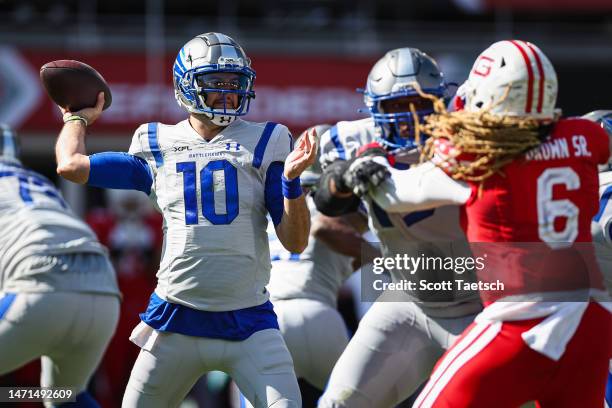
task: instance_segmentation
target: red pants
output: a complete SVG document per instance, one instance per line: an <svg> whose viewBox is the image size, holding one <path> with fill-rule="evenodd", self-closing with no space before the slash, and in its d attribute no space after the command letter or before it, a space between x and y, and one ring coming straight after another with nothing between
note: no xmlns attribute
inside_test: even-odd
<svg viewBox="0 0 612 408"><path fill-rule="evenodd" d="M565 352L559 361L555 361L529 348L520 335L543 320L539 319L507 322L491 324L473 323L438 362L429 381L412 408L439 407L501 408L506 407L514 408L530 401L536 401L539 407L570 408L599 408L603 406L612 341L612 315L597 303L591 303L585 312L575 334L569 342Z"/></svg>

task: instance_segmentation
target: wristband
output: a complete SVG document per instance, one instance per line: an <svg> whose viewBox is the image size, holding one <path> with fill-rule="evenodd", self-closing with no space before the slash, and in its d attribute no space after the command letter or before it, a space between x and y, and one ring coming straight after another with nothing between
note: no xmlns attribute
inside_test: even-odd
<svg viewBox="0 0 612 408"><path fill-rule="evenodd" d="M71 121L76 121L78 120L83 122L86 127L88 126L88 124L87 120L83 117L76 115L71 115L63 119L64 123L67 123Z"/></svg>
<svg viewBox="0 0 612 408"><path fill-rule="evenodd" d="M288 199L294 199L300 197L302 194L301 182L299 177L294 178L296 179L290 180L286 179L284 175L281 176L282 184L282 192L284 197Z"/></svg>

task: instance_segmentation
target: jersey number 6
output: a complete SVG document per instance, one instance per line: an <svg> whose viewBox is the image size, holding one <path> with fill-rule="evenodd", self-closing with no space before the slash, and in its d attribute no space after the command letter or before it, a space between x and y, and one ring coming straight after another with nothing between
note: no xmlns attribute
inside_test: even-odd
<svg viewBox="0 0 612 408"><path fill-rule="evenodd" d="M237 178L237 170L231 163L226 160L216 160L208 163L200 172L200 183L202 210L203 216L210 222L215 225L222 225L229 224L238 216L239 210L239 196ZM176 169L177 173L183 173L183 189L185 208L185 219L186 225L193 225L198 223L197 183L196 162L181 162L176 164ZM226 214L218 214L215 209L215 186L214 171L223 171L224 176L226 198L225 196Z"/></svg>
<svg viewBox="0 0 612 408"><path fill-rule="evenodd" d="M552 249L557 249L569 246L573 243L578 234L578 218L579 208L568 199L553 200L553 187L556 185L564 185L567 190L576 190L580 188L580 179L574 170L568 167L560 167L558 168L548 168L540 175L537 181L538 185L537 194L537 207L539 227L539 236L542 241L547 243ZM567 221L563 230L559 231L555 230L554 222L557 217L565 217Z"/></svg>

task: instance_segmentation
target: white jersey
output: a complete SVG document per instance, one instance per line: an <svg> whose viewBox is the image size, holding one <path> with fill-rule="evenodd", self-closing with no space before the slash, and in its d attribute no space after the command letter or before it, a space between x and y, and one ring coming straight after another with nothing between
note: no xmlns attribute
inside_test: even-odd
<svg viewBox="0 0 612 408"><path fill-rule="evenodd" d="M186 120L174 125L152 123L140 126L135 133L129 152L145 159L153 172L153 182L150 197L163 215L164 223L164 243L156 290L156 294L166 301L182 304L191 308L210 311L229 311L260 305L268 300L266 287L270 273L270 257L266 230L267 224L265 198L267 171L272 162L284 162L292 147L292 139L286 127L272 123L253 123L237 119L209 142L202 138Z"/></svg>
<svg viewBox="0 0 612 408"><path fill-rule="evenodd" d="M600 208L593 220L591 230L596 250L597 258L604 277L608 291L612 296L612 171L608 171L599 174L600 190Z"/></svg>
<svg viewBox="0 0 612 408"><path fill-rule="evenodd" d="M377 236L381 243L383 257L393 257L406 254L413 257L426 256L470 256L469 246L459 221L459 208L455 206L445 206L431 210L418 211L406 213L388 213L367 196L364 200L368 212L370 228ZM353 121L344 121L338 123L321 136L321 163L324 168L335 160L349 160L355 157L360 146L376 141L377 131L372 118ZM478 293L453 293L454 300L429 302L427 296L418 299L423 306L437 309L469 301L476 301ZM434 280L449 280L455 278L453 270L433 277L430 271L418 271L408 278L417 281L421 279ZM418 162L420 152L413 150L396 156L396 161L405 167ZM394 270L388 270L394 280L407 279L406 275Z"/></svg>
<svg viewBox="0 0 612 408"><path fill-rule="evenodd" d="M342 255L334 251L324 243L318 240L311 235L306 249L300 254L291 253L284 248L276 236L273 228L269 227L268 232L272 265L271 278L268 287L272 300L280 300L302 298L317 300L325 303L335 309L337 301L337 293L341 285L353 272L351 257ZM317 213L312 199L308 196L307 201L312 220L316 217Z"/></svg>
<svg viewBox="0 0 612 408"><path fill-rule="evenodd" d="M0 169L0 231L0 291L11 292L75 291L119 294L113 269L108 262L99 262L100 267L95 270L82 270L77 265L59 267L53 257L68 255L93 254L103 257L107 255L106 249L99 243L93 231L72 212L53 183L43 176L16 163L1 161Z"/></svg>

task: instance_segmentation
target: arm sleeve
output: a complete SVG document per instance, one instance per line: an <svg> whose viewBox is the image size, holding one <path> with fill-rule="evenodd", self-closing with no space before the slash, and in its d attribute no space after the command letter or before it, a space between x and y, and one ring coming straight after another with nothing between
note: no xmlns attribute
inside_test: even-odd
<svg viewBox="0 0 612 408"><path fill-rule="evenodd" d="M142 158L127 153L111 152L104 152L89 156L90 164L90 172L88 181L88 185L105 188L122 189L129 189L141 191L148 195L151 193L151 188L153 181L153 174L147 162Z"/></svg>
<svg viewBox="0 0 612 408"><path fill-rule="evenodd" d="M443 171L430 161L406 170L398 170L391 168L383 158L375 158L377 162L387 165L391 174L389 178L370 193L372 199L387 212L410 212L429 209L446 205L463 205L469 200L472 194L472 189L467 183L454 180Z"/></svg>
<svg viewBox="0 0 612 408"><path fill-rule="evenodd" d="M284 198L282 193L281 178L284 168L284 163L278 161L272 163L269 165L266 173L265 187L265 205L275 226L280 224L284 210Z"/></svg>
<svg viewBox="0 0 612 408"><path fill-rule="evenodd" d="M293 139L287 127L281 124L277 124L270 141L268 150L265 154L264 159L265 178L264 185L264 196L266 208L275 226L280 225L284 211L284 198L282 192L282 185L281 178L284 168L284 162L286 158L293 149Z"/></svg>

